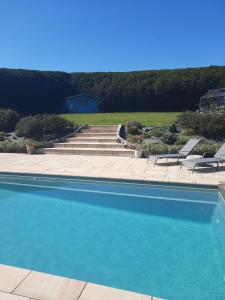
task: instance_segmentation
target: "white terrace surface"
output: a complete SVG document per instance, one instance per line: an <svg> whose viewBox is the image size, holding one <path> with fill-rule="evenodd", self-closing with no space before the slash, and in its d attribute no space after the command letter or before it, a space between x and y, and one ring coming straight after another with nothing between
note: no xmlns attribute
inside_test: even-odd
<svg viewBox="0 0 225 300"><path fill-rule="evenodd" d="M0 265L0 300L79 300L151 300L155 300L159 299L154 297L121 290L71 279L33 271L13 267L2 265Z"/></svg>
<svg viewBox="0 0 225 300"><path fill-rule="evenodd" d="M192 172L183 167L180 171L180 167L176 163L171 161L168 165L164 160L159 165L153 166L151 163L147 164L147 159L139 159L127 157L100 156L66 155L52 155L48 154L44 155L36 155L16 154L0 153L0 172L10 172L59 175L72 176L84 176L100 178L106 178L129 179L142 180L185 183L196 184L213 184L217 185L220 181L225 181L225 165L221 165L217 172L215 168L202 168L192 173Z"/></svg>

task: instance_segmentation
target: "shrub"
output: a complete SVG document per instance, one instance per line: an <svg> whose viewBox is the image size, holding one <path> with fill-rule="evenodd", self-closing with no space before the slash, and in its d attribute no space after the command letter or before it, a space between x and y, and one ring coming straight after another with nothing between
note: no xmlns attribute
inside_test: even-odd
<svg viewBox="0 0 225 300"><path fill-rule="evenodd" d="M169 128L169 132L173 133L177 133L177 128L175 124L172 124Z"/></svg>
<svg viewBox="0 0 225 300"><path fill-rule="evenodd" d="M140 133L140 129L142 129L142 126L140 122L133 120L129 121L128 121L126 125L128 134L135 135Z"/></svg>
<svg viewBox="0 0 225 300"><path fill-rule="evenodd" d="M73 123L61 117L54 115L41 114L39 115L30 116L22 118L18 123L17 123L15 132L17 136L39 140L52 140L54 139L70 133L73 129Z"/></svg>
<svg viewBox="0 0 225 300"><path fill-rule="evenodd" d="M157 137L161 137L164 133L161 129L162 128L156 127L153 128L149 130L150 131L145 132L145 138Z"/></svg>
<svg viewBox="0 0 225 300"><path fill-rule="evenodd" d="M190 136L194 135L194 131L191 129L185 128L181 130L180 135L183 136L189 137Z"/></svg>
<svg viewBox="0 0 225 300"><path fill-rule="evenodd" d="M199 113L188 112L181 114L178 120L178 124L183 128L193 130L194 134L203 136L207 138L211 138L221 140L225 137L225 113L218 114L216 113Z"/></svg>
<svg viewBox="0 0 225 300"><path fill-rule="evenodd" d="M130 143L137 144L141 144L143 140L143 135L139 135L137 136L129 136L127 139L128 142Z"/></svg>
<svg viewBox="0 0 225 300"><path fill-rule="evenodd" d="M177 136L175 134L171 133L168 133L164 134L161 138L162 142L166 144L172 145L176 142L177 138Z"/></svg>
<svg viewBox="0 0 225 300"><path fill-rule="evenodd" d="M177 139L176 144L177 145L182 145L186 144L189 138L188 136L182 135L180 134Z"/></svg>
<svg viewBox="0 0 225 300"><path fill-rule="evenodd" d="M1 141L0 144L0 152L7 153L25 153L27 152L26 147L26 143L23 141L19 142L9 141Z"/></svg>
<svg viewBox="0 0 225 300"><path fill-rule="evenodd" d="M5 133L4 132L0 132L0 141L4 141L5 139Z"/></svg>
<svg viewBox="0 0 225 300"><path fill-rule="evenodd" d="M147 157L150 155L160 154L169 153L176 153L180 150L182 146L180 145L174 145L158 144L154 144L150 142L146 142L142 144L143 146L143 154L146 158ZM212 144L200 144L195 147L192 153L193 154L202 155L207 152L207 156L213 156L217 150L218 150L221 145L219 143L216 143Z"/></svg>
<svg viewBox="0 0 225 300"><path fill-rule="evenodd" d="M143 154L146 158L147 157L150 155L160 154L171 153L175 153L179 151L181 147L182 146L175 145L157 144L156 144L149 142L145 142L143 145Z"/></svg>
<svg viewBox="0 0 225 300"><path fill-rule="evenodd" d="M0 131L7 132L13 131L15 128L16 124L19 120L20 119L20 115L15 111L10 109L0 109Z"/></svg>

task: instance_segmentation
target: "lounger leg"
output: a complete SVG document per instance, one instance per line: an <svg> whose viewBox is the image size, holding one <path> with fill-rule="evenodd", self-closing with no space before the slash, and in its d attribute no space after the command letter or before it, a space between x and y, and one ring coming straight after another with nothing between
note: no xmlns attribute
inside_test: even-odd
<svg viewBox="0 0 225 300"><path fill-rule="evenodd" d="M154 167L157 163L157 160L159 159L156 159L155 163L154 161Z"/></svg>
<svg viewBox="0 0 225 300"><path fill-rule="evenodd" d="M195 164L192 170L192 174L193 173L195 169Z"/></svg>

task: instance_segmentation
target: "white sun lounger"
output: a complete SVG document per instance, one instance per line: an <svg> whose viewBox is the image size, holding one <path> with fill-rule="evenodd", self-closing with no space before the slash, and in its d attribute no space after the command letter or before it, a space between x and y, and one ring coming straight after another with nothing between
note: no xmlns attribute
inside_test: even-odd
<svg viewBox="0 0 225 300"><path fill-rule="evenodd" d="M192 159L183 161L181 167L184 166L185 166L193 171L194 171L197 166L207 164L216 163L217 170L218 168L220 163L221 163L225 162L225 142L219 149L214 156L215 157L210 158L206 158L204 157L196 159Z"/></svg>
<svg viewBox="0 0 225 300"><path fill-rule="evenodd" d="M173 154L167 153L169 154L153 155L149 156L148 161L146 162L152 161L154 164L155 165L159 159L163 159L165 158L169 159L172 158L176 158L178 163L180 158L186 158L196 145L199 143L200 139L195 138L191 138L181 149L178 153Z"/></svg>

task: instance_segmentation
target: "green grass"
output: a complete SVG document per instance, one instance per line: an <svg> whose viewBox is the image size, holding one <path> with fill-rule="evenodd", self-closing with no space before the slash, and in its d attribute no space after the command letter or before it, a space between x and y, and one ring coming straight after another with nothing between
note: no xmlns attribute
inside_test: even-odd
<svg viewBox="0 0 225 300"><path fill-rule="evenodd" d="M126 112L122 113L106 113L84 114L67 114L61 115L65 118L72 121L76 124L80 124L101 125L114 125L123 124L130 120L135 120L146 126L169 126L175 121L177 117L180 113L176 112Z"/></svg>

